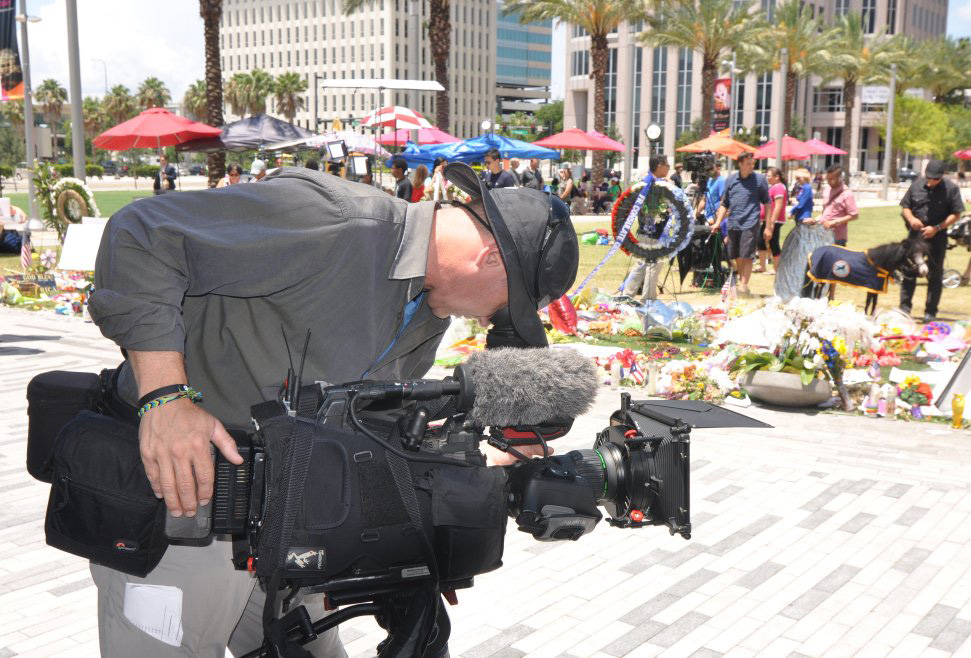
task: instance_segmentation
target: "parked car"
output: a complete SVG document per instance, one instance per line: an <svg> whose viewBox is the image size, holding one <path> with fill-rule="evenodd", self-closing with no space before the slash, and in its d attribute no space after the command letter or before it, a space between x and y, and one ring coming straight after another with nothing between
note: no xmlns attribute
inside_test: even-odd
<svg viewBox="0 0 971 658"><path fill-rule="evenodd" d="M201 164L194 164L189 166L189 175L205 175L206 171L205 166Z"/></svg>
<svg viewBox="0 0 971 658"><path fill-rule="evenodd" d="M898 169L898 181L905 182L912 182L918 177L918 173L912 169L907 167Z"/></svg>
<svg viewBox="0 0 971 658"><path fill-rule="evenodd" d="M107 175L112 176L116 175L117 169L117 164L113 161L107 160L100 163L104 170L104 174Z"/></svg>

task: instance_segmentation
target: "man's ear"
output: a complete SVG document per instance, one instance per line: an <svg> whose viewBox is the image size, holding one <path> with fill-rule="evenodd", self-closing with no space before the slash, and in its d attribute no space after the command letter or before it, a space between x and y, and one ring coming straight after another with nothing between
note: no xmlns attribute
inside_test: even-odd
<svg viewBox="0 0 971 658"><path fill-rule="evenodd" d="M476 259L476 265L478 269L489 269L497 267L504 268L504 264L497 246L493 243L482 248L479 253Z"/></svg>

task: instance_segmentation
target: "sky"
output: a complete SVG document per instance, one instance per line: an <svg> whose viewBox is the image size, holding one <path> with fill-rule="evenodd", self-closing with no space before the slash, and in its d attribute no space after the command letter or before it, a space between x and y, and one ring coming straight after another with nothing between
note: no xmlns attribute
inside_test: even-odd
<svg viewBox="0 0 971 658"><path fill-rule="evenodd" d="M165 82L176 101L180 100L189 85L204 75L203 28L196 0L177 0L161 3L144 0L82 0L78 3L80 64L83 97L104 95L106 73L108 87L123 83L133 92L144 78L156 76ZM29 24L29 33L32 83L36 87L41 80L52 77L69 89L65 0L27 0L27 13L42 18L41 22ZM949 0L948 35L971 37L971 0ZM565 83L565 29L554 31L552 96L562 99Z"/></svg>

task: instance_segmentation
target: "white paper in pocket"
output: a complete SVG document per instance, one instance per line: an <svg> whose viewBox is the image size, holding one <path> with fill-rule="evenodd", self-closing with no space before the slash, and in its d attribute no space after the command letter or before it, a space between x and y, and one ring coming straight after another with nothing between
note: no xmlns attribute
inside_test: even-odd
<svg viewBox="0 0 971 658"><path fill-rule="evenodd" d="M181 620L183 591L177 587L126 583L124 604L124 616L134 625L147 634L171 646L181 646L183 631Z"/></svg>

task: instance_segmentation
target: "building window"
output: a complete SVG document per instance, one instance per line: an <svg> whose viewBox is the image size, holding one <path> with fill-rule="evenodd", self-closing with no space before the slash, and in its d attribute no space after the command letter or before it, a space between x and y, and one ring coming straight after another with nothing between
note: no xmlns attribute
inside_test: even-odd
<svg viewBox="0 0 971 658"><path fill-rule="evenodd" d="M831 127L826 129L826 135L825 142L838 148L842 148L843 127ZM837 162L841 156L837 155L827 155L825 158L824 166L828 167Z"/></svg>
<svg viewBox="0 0 971 658"><path fill-rule="evenodd" d="M774 21L774 13L776 4L775 0L761 0L761 8L766 18L770 23Z"/></svg>
<svg viewBox="0 0 971 658"><path fill-rule="evenodd" d="M741 76L737 76L735 82L735 89L731 90L732 96L732 101L735 105L735 119L734 123L736 131L743 127L743 118L745 95L745 78Z"/></svg>
<svg viewBox="0 0 971 658"><path fill-rule="evenodd" d="M888 0L887 11L886 33L890 35L895 34L896 19L897 11L897 0Z"/></svg>
<svg viewBox="0 0 971 658"><path fill-rule="evenodd" d="M770 132L770 125L772 98L772 73L766 73L758 75L757 82L756 99L755 128L761 137L768 139Z"/></svg>
<svg viewBox="0 0 971 658"><path fill-rule="evenodd" d="M850 0L835 0L834 11L835 16L838 17L842 16L849 12L849 8Z"/></svg>
<svg viewBox="0 0 971 658"><path fill-rule="evenodd" d="M875 32L876 20L876 0L863 0L862 5L862 25L863 29L866 34L871 34Z"/></svg>
<svg viewBox="0 0 971 658"><path fill-rule="evenodd" d="M868 148L870 130L867 128L860 128L859 145L859 169L865 172L867 168Z"/></svg>
<svg viewBox="0 0 971 658"><path fill-rule="evenodd" d="M834 88L820 88L814 89L813 96L813 112L825 113L842 112L845 108L843 96L843 88Z"/></svg>
<svg viewBox="0 0 971 658"><path fill-rule="evenodd" d="M665 47L655 47L653 50L653 61L651 107L651 122L657 124L663 128L666 99L667 82L666 78L667 70L667 57L668 49Z"/></svg>
<svg viewBox="0 0 971 658"><path fill-rule="evenodd" d="M680 48L678 52L678 76L677 81L678 87L675 138L690 128L691 116L691 98L693 49L688 48Z"/></svg>
<svg viewBox="0 0 971 658"><path fill-rule="evenodd" d="M617 74L617 64L618 48L613 48L608 51L608 57L607 70L605 78L605 130L613 125L616 120Z"/></svg>

